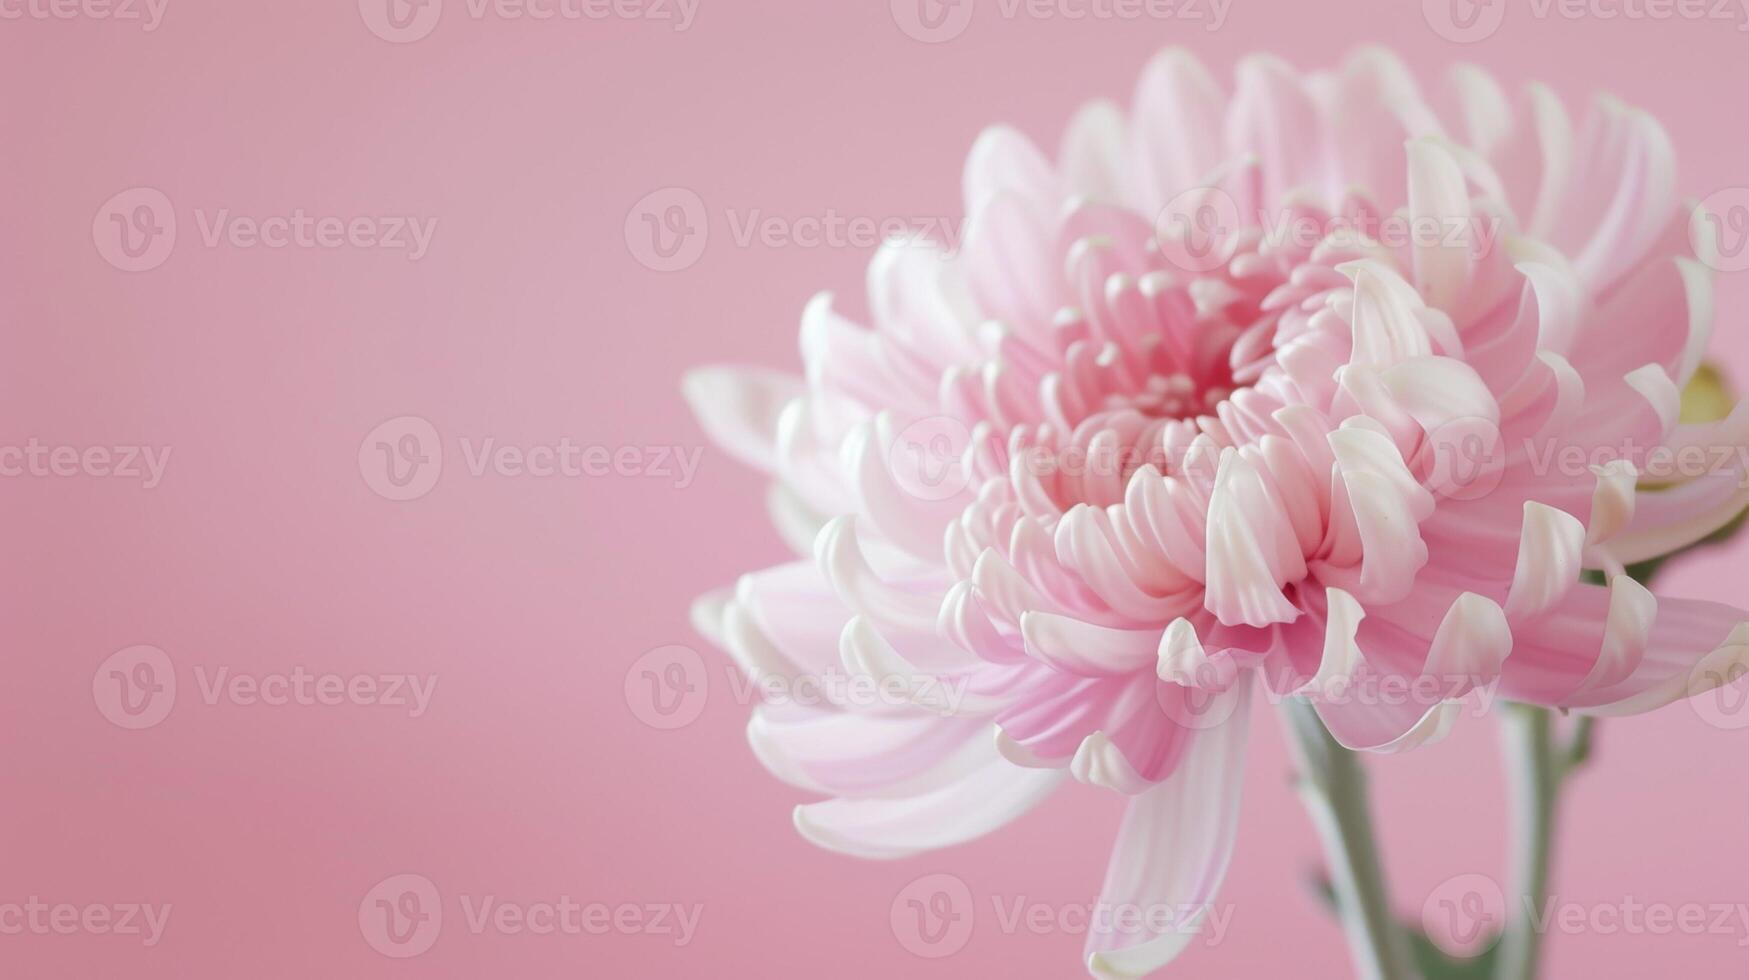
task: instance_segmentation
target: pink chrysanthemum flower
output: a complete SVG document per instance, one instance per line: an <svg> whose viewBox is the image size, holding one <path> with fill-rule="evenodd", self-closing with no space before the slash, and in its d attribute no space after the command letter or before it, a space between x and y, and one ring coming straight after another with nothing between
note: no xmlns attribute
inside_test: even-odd
<svg viewBox="0 0 1749 980"><path fill-rule="evenodd" d="M1244 61L1230 95L1187 53L1166 52L1147 68L1131 111L1095 102L1074 118L1055 164L1013 129L993 128L975 143L963 181L969 224L959 253L918 241L884 247L868 272L872 330L848 322L822 296L803 315L804 379L744 368L699 371L685 387L702 422L723 449L772 475L775 522L806 558L745 576L733 592L701 600L696 620L753 675L784 680L847 672L903 687L915 706L847 696L830 705L764 704L748 732L758 758L784 781L832 797L795 813L808 840L853 855L887 859L960 843L1005 825L1071 777L1130 797L1101 902L1114 906L1193 907L1211 902L1233 847L1248 705L1256 696L1309 698L1334 736L1352 749L1403 750L1443 733L1475 687L1528 703L1606 714L1646 711L1715 685L1749 657L1747 614L1719 604L1655 597L1621 569L1705 538L1749 504L1739 465L1677 475L1645 472L1675 449L1749 442L1749 412L1704 427L1679 424L1679 391L1699 366L1711 326L1709 273L1675 194L1672 147L1648 115L1604 98L1577 125L1551 93L1532 86L1517 106L1480 70L1454 71L1444 101L1428 102L1395 58L1366 50L1335 72L1303 75L1268 57ZM1190 941L1190 922L1147 933L1090 934L1089 967L1098 976L1140 976L1164 965Z"/></svg>

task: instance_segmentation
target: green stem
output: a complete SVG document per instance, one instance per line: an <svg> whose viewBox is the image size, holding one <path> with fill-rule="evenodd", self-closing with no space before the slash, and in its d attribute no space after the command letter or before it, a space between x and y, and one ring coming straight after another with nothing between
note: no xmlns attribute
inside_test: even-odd
<svg viewBox="0 0 1749 980"><path fill-rule="evenodd" d="M1321 835L1331 870L1331 882L1361 980L1415 980L1407 937L1393 915L1374 834L1367 795L1365 770L1355 755L1335 741L1309 703L1296 699L1287 702L1285 713L1300 767L1299 787L1304 802Z"/></svg>
<svg viewBox="0 0 1749 980"><path fill-rule="evenodd" d="M1548 900L1558 805L1564 782L1590 757L1594 719L1580 717L1568 742L1557 740L1554 715L1548 709L1525 705L1509 705L1505 720L1507 763L1513 781L1512 800L1515 834L1512 861L1513 889L1509 894L1508 921L1496 962L1495 980L1533 980L1537 975L1543 937L1536 925Z"/></svg>

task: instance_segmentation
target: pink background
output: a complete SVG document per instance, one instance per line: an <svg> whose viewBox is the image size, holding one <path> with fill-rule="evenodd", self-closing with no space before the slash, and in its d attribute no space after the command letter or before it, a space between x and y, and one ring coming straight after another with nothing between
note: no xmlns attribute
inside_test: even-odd
<svg viewBox="0 0 1749 980"><path fill-rule="evenodd" d="M7 639L0 693L0 902L172 903L160 944L115 935L0 935L0 975L38 977L1079 976L1077 934L1001 934L989 897L1063 905L1095 896L1119 805L1080 787L978 845L898 864L861 864L804 845L787 816L800 797L762 772L741 737L747 713L685 615L690 597L786 554L763 520L759 479L712 451L689 488L659 477L473 478L457 442L700 447L677 385L688 365L729 360L793 367L801 305L822 287L860 308L864 248L736 245L727 214L957 217L959 163L981 125L1009 120L1052 147L1076 103L1099 94L1125 98L1147 56L1168 43L1191 44L1224 76L1243 52L1273 50L1304 67L1330 64L1359 39L1393 43L1430 84L1451 60L1482 62L1511 85L1540 77L1570 99L1607 88L1666 121L1694 196L1749 183L1749 130L1737 123L1749 67L1737 23L1536 20L1515 2L1504 28L1478 45L1447 42L1404 0L1234 0L1226 24L1006 19L986 0L962 36L938 45L907 38L882 0L705 0L690 31L647 20L472 20L455 0L427 39L393 45L370 32L353 0L278 3L170 0L159 28L92 18L0 20L0 338L0 445L173 446L166 479L0 478L0 602ZM1743 731L1723 731L1681 707L1602 729L1597 764L1572 790L1557 891L1589 904L1749 902ZM1341 938L1300 885L1317 859L1273 718L1258 721L1240 849L1223 897L1235 910L1225 943L1188 952L1178 976L1347 976ZM1494 725L1473 720L1442 746L1375 764L1384 842L1405 916L1453 874L1498 874L1506 840ZM457 903L461 894L516 900L703 905L697 937L472 934ZM417 216L440 221L428 256L367 249L205 247L196 218L224 208L237 215ZM1715 936L1561 935L1552 938L1551 976L1737 975L1749 958L1743 930ZM266 675L301 668L318 673L436 675L436 696L422 718L389 706L206 704L194 670ZM893 896L921 874L954 873L977 895L979 922L963 952L934 962L907 953L888 924ZM624 693L627 671L643 652L674 643L703 651L714 686L696 722L671 732L641 724ZM359 904L379 881L402 872L427 876L444 896L444 929L428 953L396 961L374 951L359 927ZM111 723L93 701L93 674L110 654L139 643L161 647L175 664L179 696L163 723L136 732ZM117 191L152 186L174 201L180 238L161 268L122 273L94 247L93 216ZM446 469L428 496L394 503L361 478L359 443L380 421L426 418L442 436ZM706 203L712 236L696 265L664 275L640 264L624 233L628 213L648 192L689 187ZM1694 560L1663 585L1742 603L1740 551ZM1721 353L1748 364L1749 273L1721 277Z"/></svg>

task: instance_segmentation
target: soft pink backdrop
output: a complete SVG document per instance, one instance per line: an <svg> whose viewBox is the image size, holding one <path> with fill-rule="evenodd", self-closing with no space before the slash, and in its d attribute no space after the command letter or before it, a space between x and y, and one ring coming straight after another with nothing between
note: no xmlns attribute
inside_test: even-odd
<svg viewBox="0 0 1749 980"><path fill-rule="evenodd" d="M475 20L454 0L429 38L395 45L371 33L354 0L169 0L158 28L89 17L0 19L0 445L173 446L165 479L1 478L0 902L172 903L161 943L110 935L0 934L0 975L32 977L1078 976L1079 935L1002 935L989 896L1059 905L1093 898L1119 811L1114 799L1075 789L989 841L891 865L855 863L805 846L787 818L799 796L763 774L741 738L747 712L685 617L689 598L785 551L761 518L760 481L714 452L688 488L655 477L472 478L457 440L697 449L703 439L677 394L688 365L728 360L792 367L801 304L821 287L859 308L866 248L737 245L727 214L956 218L959 162L982 124L1009 120L1051 146L1075 104L1096 94L1125 98L1146 57L1172 42L1192 45L1221 73L1252 49L1322 66L1365 39L1394 44L1430 83L1451 60L1477 60L1513 84L1540 77L1570 98L1608 88L1665 120L1695 196L1749 182L1749 130L1737 123L1749 74L1749 37L1734 23L1535 19L1517 2L1494 37L1462 46L1430 31L1419 2L1235 0L1220 31L1182 22L1006 19L986 0L960 38L924 45L900 32L884 0L704 0L689 31L647 20ZM1720 730L1683 708L1602 728L1597 764L1572 790L1557 891L1581 904L1749 902L1749 858L1740 846L1749 732ZM1272 718L1259 721L1241 845L1224 897L1235 909L1227 941L1186 954L1179 977L1347 976L1340 936L1301 888L1317 856ZM1384 838L1405 915L1451 875L1498 872L1506 840L1493 725L1471 722L1444 745L1374 766ZM700 931L685 949L662 935L473 935L457 902L459 897L703 905ZM1749 957L1744 932L1699 936L1568 934L1552 939L1551 976L1738 976ZM429 252L205 247L197 217L244 215L416 216L440 222ZM439 686L423 717L385 706L205 704L194 669L266 676L299 667L322 674L435 674ZM962 953L932 962L907 953L888 926L893 896L921 874L957 874L978 897L978 926ZM641 724L625 694L627 670L647 650L676 643L703 651L715 685L697 721L673 732ZM378 955L361 932L358 907L375 884L402 872L427 876L444 896L444 929L429 952L399 961ZM381 421L418 415L442 433L445 471L428 496L394 503L361 477L359 443ZM122 273L94 247L93 215L117 192L143 185L174 201L180 238L161 268ZM93 699L93 674L110 654L140 643L165 650L180 687L168 719L137 732L110 723ZM706 205L712 237L695 265L663 275L640 263L624 232L633 205L661 187L691 188ZM1721 600L1745 601L1740 550L1694 560L1665 584ZM1721 277L1720 346L1749 372L1749 273Z"/></svg>

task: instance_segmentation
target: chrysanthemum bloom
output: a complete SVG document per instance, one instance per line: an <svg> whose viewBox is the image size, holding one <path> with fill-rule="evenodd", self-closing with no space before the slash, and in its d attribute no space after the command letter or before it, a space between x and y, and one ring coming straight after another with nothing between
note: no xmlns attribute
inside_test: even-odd
<svg viewBox="0 0 1749 980"><path fill-rule="evenodd" d="M753 675L778 681L847 672L903 686L914 705L860 696L825 705L762 704L748 732L756 755L780 779L832 798L799 808L794 821L808 840L853 855L889 859L964 842L1006 824L1072 777L1130 798L1101 902L1149 909L1206 906L1232 853L1249 701L1304 696L1345 746L1391 752L1420 744L1449 728L1463 696L1483 685L1512 700L1606 714L1646 711L1715 685L1749 656L1748 614L1719 604L1655 597L1621 569L1705 537L1744 509L1749 482L1736 464L1697 472L1662 466L1680 448L1744 444L1749 412L1705 427L1679 424L1679 391L1703 359L1712 317L1708 270L1675 192L1672 148L1648 115L1603 98L1577 123L1547 90L1531 87L1515 105L1484 72L1460 68L1431 103L1392 56L1368 50L1334 72L1304 76L1268 57L1243 62L1230 95L1188 54L1168 51L1147 68L1130 113L1100 101L1074 118L1055 164L1013 129L993 128L975 143L963 180L969 225L958 253L920 241L884 247L867 277L872 329L848 322L821 296L802 317L803 378L744 368L699 371L685 385L700 420L723 449L771 474L775 521L804 557L700 602L696 620ZM1191 940L1194 922L1152 922L1152 932L1093 931L1089 967L1098 976L1141 976L1166 964Z"/></svg>

